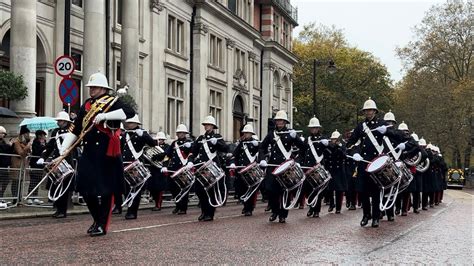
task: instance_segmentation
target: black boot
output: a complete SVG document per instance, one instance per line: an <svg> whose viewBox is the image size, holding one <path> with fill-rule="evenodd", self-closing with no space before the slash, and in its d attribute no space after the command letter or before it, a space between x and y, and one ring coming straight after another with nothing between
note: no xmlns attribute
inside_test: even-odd
<svg viewBox="0 0 474 266"><path fill-rule="evenodd" d="M361 221L360 224L362 227L366 226L368 223L369 218L366 216L364 216Z"/></svg>
<svg viewBox="0 0 474 266"><path fill-rule="evenodd" d="M373 218L371 227L375 228L379 227L379 220L378 219L374 219Z"/></svg>
<svg viewBox="0 0 474 266"><path fill-rule="evenodd" d="M88 234L90 234L94 231L96 226L97 226L96 222L95 222L88 228L87 233Z"/></svg>
<svg viewBox="0 0 474 266"><path fill-rule="evenodd" d="M307 213L307 217L311 217L313 215L314 211L310 208L308 212Z"/></svg>
<svg viewBox="0 0 474 266"><path fill-rule="evenodd" d="M200 213L202 214L198 217L198 221L202 221L203 220L205 216L204 213Z"/></svg>
<svg viewBox="0 0 474 266"><path fill-rule="evenodd" d="M91 237L100 236L106 235L106 233L105 228L101 225L97 225L92 231L90 234Z"/></svg>
<svg viewBox="0 0 474 266"><path fill-rule="evenodd" d="M137 215L131 213L127 213L125 217L126 220L137 219Z"/></svg>
<svg viewBox="0 0 474 266"><path fill-rule="evenodd" d="M279 223L286 223L286 218L282 217L279 218Z"/></svg>
<svg viewBox="0 0 474 266"><path fill-rule="evenodd" d="M271 213L273 214L269 217L269 221L272 222L276 220L278 216L279 215L275 213Z"/></svg>

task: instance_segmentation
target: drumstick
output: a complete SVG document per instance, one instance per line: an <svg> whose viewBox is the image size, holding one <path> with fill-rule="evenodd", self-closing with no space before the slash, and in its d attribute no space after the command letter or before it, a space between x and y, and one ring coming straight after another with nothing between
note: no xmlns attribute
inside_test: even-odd
<svg viewBox="0 0 474 266"><path fill-rule="evenodd" d="M234 167L226 166L227 169L243 168L248 167L246 166L236 166Z"/></svg>
<svg viewBox="0 0 474 266"><path fill-rule="evenodd" d="M211 141L212 137L211 139L203 140L199 141L199 143L202 143ZM217 140L221 140L224 138L220 137L218 138L214 138Z"/></svg>
<svg viewBox="0 0 474 266"><path fill-rule="evenodd" d="M363 159L359 161L361 161L367 163L372 163L370 161L364 160ZM346 155L346 157L350 158L355 160L353 156Z"/></svg>
<svg viewBox="0 0 474 266"><path fill-rule="evenodd" d="M319 143L323 140L331 141L328 139L321 139L319 140L312 141L312 143Z"/></svg>
<svg viewBox="0 0 474 266"><path fill-rule="evenodd" d="M283 131L277 132L279 131L273 131L277 134L286 134L291 132L289 131ZM304 132L301 130L293 130L298 133Z"/></svg>
<svg viewBox="0 0 474 266"><path fill-rule="evenodd" d="M378 129L376 128L372 129L370 130L372 131L376 131ZM385 127L392 127L394 125L388 125Z"/></svg>

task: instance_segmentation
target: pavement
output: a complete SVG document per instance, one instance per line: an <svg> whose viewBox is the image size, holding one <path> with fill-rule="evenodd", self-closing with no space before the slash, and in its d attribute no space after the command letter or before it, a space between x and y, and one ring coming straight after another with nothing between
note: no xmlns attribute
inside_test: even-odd
<svg viewBox="0 0 474 266"><path fill-rule="evenodd" d="M107 236L92 238L85 233L92 221L89 215L80 214L57 220L47 217L0 220L0 264L200 264L356 264L448 264L473 265L473 194L458 190L446 190L443 203L419 214L410 213L405 217L397 216L395 222L382 221L380 228L360 227L359 223L362 215L362 210L349 211L344 208L341 214L327 213L327 206L323 206L320 218L307 218L305 210L292 209L285 224L267 222L269 214L264 212L265 204L259 202L253 216L245 217L240 214L242 207L234 202L217 209L215 221L209 222L198 222L199 209L195 207L190 208L187 215L173 215L170 208L155 212L140 209L138 220L125 220L123 216L114 216Z"/></svg>

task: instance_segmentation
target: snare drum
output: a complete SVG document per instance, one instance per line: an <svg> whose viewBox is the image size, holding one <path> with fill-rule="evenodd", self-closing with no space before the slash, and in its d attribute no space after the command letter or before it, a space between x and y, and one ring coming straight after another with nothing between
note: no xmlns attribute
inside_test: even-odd
<svg viewBox="0 0 474 266"><path fill-rule="evenodd" d="M317 164L317 165L309 169L305 172L306 179L305 180L310 184L313 189L313 190L320 189L325 184L330 181L332 177L330 173L320 164Z"/></svg>
<svg viewBox="0 0 474 266"><path fill-rule="evenodd" d="M293 160L289 160L284 162L274 169L272 173L276 178L283 188L287 190L292 190L300 185L304 181L305 177L303 170Z"/></svg>
<svg viewBox="0 0 474 266"><path fill-rule="evenodd" d="M382 189L386 189L391 187L395 185L400 179L402 174L400 169L388 155L382 155L377 157L367 165L366 171L369 173L372 178L378 185Z"/></svg>
<svg viewBox="0 0 474 266"><path fill-rule="evenodd" d="M400 169L402 174L401 176L399 188L399 193L405 190L409 185L413 179L413 176L411 172L407 167L404 162L400 161L396 161L395 163L399 169Z"/></svg>
<svg viewBox="0 0 474 266"><path fill-rule="evenodd" d="M247 185L247 186L252 187L260 183L263 179L264 173L263 171L256 162L253 162L253 163L247 166L241 170L240 169L239 174Z"/></svg>
<svg viewBox="0 0 474 266"><path fill-rule="evenodd" d="M51 181L54 184L58 184L64 180L66 178L70 176L74 173L74 169L72 167L66 160L62 160L58 166L53 170L55 171L51 171L54 164L50 164L46 166L46 168L48 172L48 177Z"/></svg>
<svg viewBox="0 0 474 266"><path fill-rule="evenodd" d="M188 167L184 166L181 168L172 175L171 178L175 183L181 190L186 189L193 184L195 180L194 176Z"/></svg>
<svg viewBox="0 0 474 266"><path fill-rule="evenodd" d="M124 168L124 176L125 180L132 188L140 185L144 183L151 175L150 171L143 164L143 163L137 160L132 163L128 165Z"/></svg>
<svg viewBox="0 0 474 266"><path fill-rule="evenodd" d="M217 166L217 165L214 161L210 160L205 163L196 171L195 175L197 180L199 181L206 191L213 187L225 174L223 170Z"/></svg>

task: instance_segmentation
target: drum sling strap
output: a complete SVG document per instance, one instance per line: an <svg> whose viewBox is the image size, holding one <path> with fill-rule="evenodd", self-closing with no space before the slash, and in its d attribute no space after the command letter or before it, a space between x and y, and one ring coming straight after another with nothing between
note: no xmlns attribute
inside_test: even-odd
<svg viewBox="0 0 474 266"><path fill-rule="evenodd" d="M401 150L397 153L394 148L390 140L387 136L384 136L383 139L386 145L390 151L390 152L396 161L397 160L398 160L402 152Z"/></svg>
<svg viewBox="0 0 474 266"><path fill-rule="evenodd" d="M209 160L213 160L216 156L216 152L211 152L208 144L208 141L204 139L203 146L206 153L206 156L207 154Z"/></svg>
<svg viewBox="0 0 474 266"><path fill-rule="evenodd" d="M370 128L367 125L365 121L363 124L363 130L369 138L369 139L380 155L383 151L384 147L378 143Z"/></svg>
<svg viewBox="0 0 474 266"><path fill-rule="evenodd" d="M178 157L180 161L183 166L187 164L187 158L184 158L182 153L180 149L178 143L177 145L177 141L175 141L175 152L176 152Z"/></svg>
<svg viewBox="0 0 474 266"><path fill-rule="evenodd" d="M258 151L255 155L256 156L252 156L249 150L248 151L248 147L244 144L243 143L243 148L246 155L249 161L249 163L253 163L258 155Z"/></svg>
<svg viewBox="0 0 474 266"><path fill-rule="evenodd" d="M324 155L319 156L314 146L313 142L309 136L308 139L308 143L310 147L310 150L313 156L316 160L317 163L320 163L322 160L324 156Z"/></svg>
<svg viewBox="0 0 474 266"><path fill-rule="evenodd" d="M291 151L287 151L284 146L282 142L280 137L278 136L277 136L276 132L273 132L274 136L274 141L276 142L279 149L285 158L286 160L290 159L291 155Z"/></svg>
<svg viewBox="0 0 474 266"><path fill-rule="evenodd" d="M137 160L140 158L143 153L143 148L141 151L137 152L130 138L130 136L128 132L125 134L126 140L127 146L128 146L132 154L136 161Z"/></svg>

